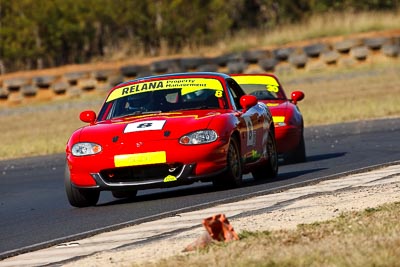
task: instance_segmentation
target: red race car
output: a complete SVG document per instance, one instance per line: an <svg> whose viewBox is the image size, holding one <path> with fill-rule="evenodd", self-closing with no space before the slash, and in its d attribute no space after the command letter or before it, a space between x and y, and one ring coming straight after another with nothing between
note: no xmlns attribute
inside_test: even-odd
<svg viewBox="0 0 400 267"><path fill-rule="evenodd" d="M303 117L296 103L304 98L304 93L300 91L295 91L291 93L291 99L287 98L282 86L279 81L274 75L268 74L233 74L232 76L244 90L248 94L256 96L258 100L266 104L270 109L272 113L275 126L277 149L278 152L283 158L286 163L296 163L306 161L306 154L304 137L303 133L304 129Z"/></svg>
<svg viewBox="0 0 400 267"><path fill-rule="evenodd" d="M79 118L90 125L77 129L68 140L66 151L65 187L68 199L72 206L81 207L96 205L101 190L110 190L115 198L133 197L140 189L169 187L192 183L196 181L211 181L217 186L241 186L243 173L251 173L256 180L276 177L278 170L278 159L275 140L274 125L270 111L264 103L259 102L255 96L245 94L241 87L229 75L217 73L180 73L155 76L137 79L118 85L111 89L98 115L93 111L83 111Z"/></svg>

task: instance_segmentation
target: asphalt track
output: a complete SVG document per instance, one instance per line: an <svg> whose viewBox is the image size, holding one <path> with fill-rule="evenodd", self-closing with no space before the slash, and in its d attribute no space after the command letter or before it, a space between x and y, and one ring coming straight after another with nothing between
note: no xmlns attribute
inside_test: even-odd
<svg viewBox="0 0 400 267"><path fill-rule="evenodd" d="M307 163L280 166L278 178L272 181L257 183L247 176L243 187L229 190L216 191L210 183L197 183L193 185L171 189L139 191L138 197L134 200L116 200L107 192L103 192L98 206L80 209L71 207L66 198L63 184L64 154L7 161L0 161L0 259L19 253L94 234L99 232L118 228L168 216L178 212L193 210L211 206L218 203L247 198L254 195L265 194L302 184L313 182L319 179L326 179L347 172L400 160L400 118L313 127L306 128L305 132L307 155Z"/></svg>

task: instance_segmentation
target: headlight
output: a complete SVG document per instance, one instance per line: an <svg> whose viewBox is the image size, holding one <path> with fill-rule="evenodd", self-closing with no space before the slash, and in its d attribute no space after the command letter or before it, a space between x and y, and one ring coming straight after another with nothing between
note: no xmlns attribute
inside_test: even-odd
<svg viewBox="0 0 400 267"><path fill-rule="evenodd" d="M201 130L199 131L193 132L183 136L180 138L179 143L185 145L189 145L204 144L214 142L217 138L218 136L216 132L212 130Z"/></svg>
<svg viewBox="0 0 400 267"><path fill-rule="evenodd" d="M84 142L86 143L78 143L73 145L72 150L72 154L75 156L83 156L96 154L102 151L102 147L99 145L94 143L90 143Z"/></svg>

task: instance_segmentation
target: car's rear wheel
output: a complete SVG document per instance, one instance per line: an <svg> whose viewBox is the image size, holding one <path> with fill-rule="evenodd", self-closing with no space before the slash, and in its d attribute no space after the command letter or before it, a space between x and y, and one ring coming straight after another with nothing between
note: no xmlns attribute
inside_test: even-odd
<svg viewBox="0 0 400 267"><path fill-rule="evenodd" d="M306 160L306 154L305 143L303 133L300 139L300 141L298 145L294 151L289 154L285 160L288 163L298 163L305 162Z"/></svg>
<svg viewBox="0 0 400 267"><path fill-rule="evenodd" d="M301 162L305 162L306 160L306 155L305 144L304 137L302 134L302 137L298 146L296 150L293 155L294 161L299 163Z"/></svg>
<svg viewBox="0 0 400 267"><path fill-rule="evenodd" d="M113 197L118 198L132 198L136 197L137 193L137 190L113 190L112 193Z"/></svg>
<svg viewBox="0 0 400 267"><path fill-rule="evenodd" d="M83 189L74 187L71 182L70 177L70 172L68 167L67 165L65 169L64 182L67 196L70 204L75 207L82 207L95 206L97 203L99 199L100 193L100 191L96 189Z"/></svg>
<svg viewBox="0 0 400 267"><path fill-rule="evenodd" d="M237 187L241 185L243 181L242 178L242 166L240 152L239 148L238 143L235 138L231 138L228 148L227 157L227 169L221 176L217 177L212 181L214 185L219 187L223 186L224 187Z"/></svg>
<svg viewBox="0 0 400 267"><path fill-rule="evenodd" d="M274 135L270 132L269 133L266 145L266 147L268 155L268 161L267 161L262 165L252 172L253 178L256 180L264 180L270 178L274 178L277 176L278 170L278 156L276 148L276 143Z"/></svg>

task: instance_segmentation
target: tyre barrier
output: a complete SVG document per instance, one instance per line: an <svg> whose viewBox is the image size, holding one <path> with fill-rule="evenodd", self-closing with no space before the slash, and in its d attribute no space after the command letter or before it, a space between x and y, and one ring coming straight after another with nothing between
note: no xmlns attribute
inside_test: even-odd
<svg viewBox="0 0 400 267"><path fill-rule="evenodd" d="M350 55L354 58L358 60L366 60L368 56L369 52L368 48L365 46L357 46L359 47L355 47L351 48L350 53Z"/></svg>
<svg viewBox="0 0 400 267"><path fill-rule="evenodd" d="M37 100L49 100L63 98L74 98L79 97L83 94L92 93L104 94L112 87L120 83L133 79L158 74L178 72L203 71L203 72L244 73L270 72L279 75L292 73L296 71L307 71L316 72L332 67L339 67L351 68L361 64L376 62L375 58L382 60L394 61L398 62L400 57L400 36L380 36L368 38L355 38L345 39L333 42L319 42L303 46L294 46L271 49L255 49L237 53L227 53L212 57L203 57L197 56L156 60L148 64L128 64L119 68L101 69L90 71L71 71L56 75L22 75L18 77L14 75L7 79L7 75L0 76L0 106L19 105Z"/></svg>
<svg viewBox="0 0 400 267"><path fill-rule="evenodd" d="M370 49L375 50L379 50L384 44L388 42L388 38L384 37L377 37L373 38L367 38L363 40L364 45L368 47Z"/></svg>
<svg viewBox="0 0 400 267"><path fill-rule="evenodd" d="M258 63L263 70L267 72L271 72L275 70L275 66L278 64L278 60L276 58L272 57L268 58L266 58L260 59Z"/></svg>
<svg viewBox="0 0 400 267"><path fill-rule="evenodd" d="M36 85L37 87L42 88L48 88L53 84L56 79L56 77L54 76L47 75L43 76L40 76L32 78L32 83Z"/></svg>
<svg viewBox="0 0 400 267"><path fill-rule="evenodd" d="M201 72L217 72L219 68L219 66L215 64L207 64L203 65L200 65L197 70Z"/></svg>
<svg viewBox="0 0 400 267"><path fill-rule="evenodd" d="M308 59L307 55L300 50L295 53L290 54L288 58L288 62L290 63L297 68L303 68L305 67L308 60Z"/></svg>
<svg viewBox="0 0 400 267"><path fill-rule="evenodd" d="M323 52L321 56L322 61L329 65L331 65L335 64L339 60L340 56L339 52L338 52L334 50L330 50L330 51Z"/></svg>
<svg viewBox="0 0 400 267"><path fill-rule="evenodd" d="M320 54L329 49L327 45L322 43L318 43L316 44L308 45L304 47L304 51L307 56L311 58L317 58L321 55Z"/></svg>
<svg viewBox="0 0 400 267"><path fill-rule="evenodd" d="M334 43L333 45L334 49L340 53L344 54L348 53L351 49L358 46L362 44L362 41L358 39L344 39L346 40L339 41Z"/></svg>

